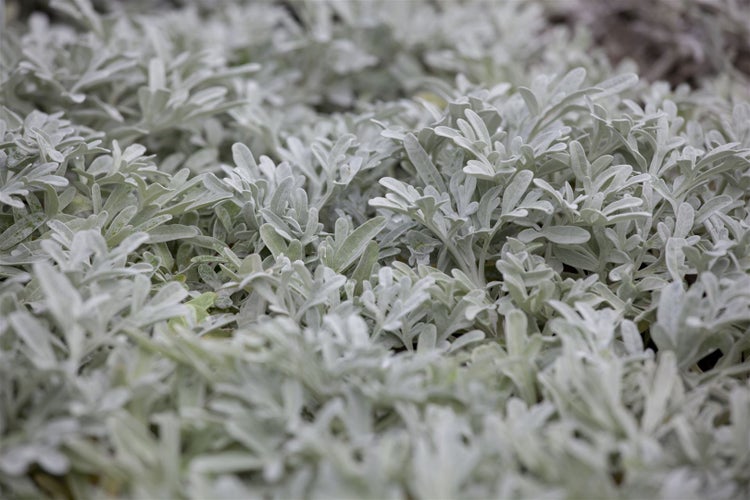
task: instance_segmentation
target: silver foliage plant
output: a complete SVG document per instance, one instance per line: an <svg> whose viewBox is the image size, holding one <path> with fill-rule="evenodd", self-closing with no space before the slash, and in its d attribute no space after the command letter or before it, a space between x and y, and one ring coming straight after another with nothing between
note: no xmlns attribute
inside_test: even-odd
<svg viewBox="0 0 750 500"><path fill-rule="evenodd" d="M700 498L738 498L750 496L750 335L750 106L719 81L697 90L644 83L562 28L546 29L542 9L534 2L226 2L152 13L116 11L103 16L86 0L55 0L63 24L38 15L3 32L0 185L0 497L196 498Z"/></svg>

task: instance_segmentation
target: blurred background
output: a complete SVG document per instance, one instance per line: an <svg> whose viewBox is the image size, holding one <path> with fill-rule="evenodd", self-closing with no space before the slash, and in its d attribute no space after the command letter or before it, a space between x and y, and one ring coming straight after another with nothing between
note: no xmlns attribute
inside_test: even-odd
<svg viewBox="0 0 750 500"><path fill-rule="evenodd" d="M750 0L524 0L528 3L537 3L543 8L550 27L568 26L573 31L585 31L615 64L627 58L637 63L642 77L650 81L665 80L674 85L686 83L697 87L704 78L721 74L750 76ZM125 9L145 12L167 7L171 8L191 6L203 10L220 9L223 0L92 0L94 7L103 12ZM49 6L50 0L5 0L4 12L5 22L15 22L26 19L34 12L43 12L52 17L56 15ZM442 5L462 3L462 0L400 0L429 3L438 8ZM294 0L277 0L292 12L303 2ZM516 0L486 0L481 2L491 9L501 2L510 2Z"/></svg>
<svg viewBox="0 0 750 500"><path fill-rule="evenodd" d="M613 61L619 61L627 57L636 61L641 71L641 76L650 80L666 80L673 84L684 83L697 84L700 79L728 71L750 75L750 0L546 0L544 3L551 23L563 23L574 27L584 27L589 30L596 44L602 47Z"/></svg>

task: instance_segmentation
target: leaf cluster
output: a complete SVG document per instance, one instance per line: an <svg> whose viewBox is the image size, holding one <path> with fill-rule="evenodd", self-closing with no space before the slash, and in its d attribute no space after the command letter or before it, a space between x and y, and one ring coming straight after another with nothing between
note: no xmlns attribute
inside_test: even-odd
<svg viewBox="0 0 750 500"><path fill-rule="evenodd" d="M115 5L104 15L87 0L57 0L51 4L67 23L37 15L4 31L0 139L0 497L336 498L743 497L750 495L750 391L748 384L750 341L750 104L716 80L697 90L646 82L606 61L581 38L547 26L540 3L530 2L422 2L316 1L284 3L221 2L225 8L211 12L210 3L135 14Z"/></svg>

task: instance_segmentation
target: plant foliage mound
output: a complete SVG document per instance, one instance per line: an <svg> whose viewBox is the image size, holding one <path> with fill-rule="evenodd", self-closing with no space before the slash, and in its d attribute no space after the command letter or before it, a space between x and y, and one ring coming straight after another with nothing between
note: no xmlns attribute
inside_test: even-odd
<svg viewBox="0 0 750 500"><path fill-rule="evenodd" d="M748 498L750 489L750 105L727 78L705 80L698 89L638 81L632 66L612 66L584 34L546 24L543 6L534 2L319 1L278 3L194 2L190 8L137 12L112 2L97 11L88 0L54 0L54 20L38 13L3 30L0 138L0 498L247 498Z"/></svg>

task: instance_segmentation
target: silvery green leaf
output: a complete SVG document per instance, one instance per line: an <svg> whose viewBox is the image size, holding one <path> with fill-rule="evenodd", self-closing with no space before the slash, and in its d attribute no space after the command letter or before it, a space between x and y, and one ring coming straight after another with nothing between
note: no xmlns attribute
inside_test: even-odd
<svg viewBox="0 0 750 500"><path fill-rule="evenodd" d="M413 134L407 134L404 140L404 147L410 160L416 169L419 176L423 183L428 186L433 186L441 192L445 192L447 189L441 175L426 152L417 139Z"/></svg>
<svg viewBox="0 0 750 500"><path fill-rule="evenodd" d="M361 289L361 283L370 277L378 258L378 252L379 248L377 242L373 241L367 242L367 244L352 274L352 279L354 279L357 284L357 290Z"/></svg>
<svg viewBox="0 0 750 500"><path fill-rule="evenodd" d="M199 456L192 460L189 466L192 473L196 474L217 473L231 473L244 472L261 469L264 465L264 460L252 454L245 452L223 452L209 455L208 454Z"/></svg>
<svg viewBox="0 0 750 500"><path fill-rule="evenodd" d="M673 395L677 385L681 383L678 378L676 362L674 353L666 350L660 357L657 368L653 376L652 385L647 398L641 423L643 430L648 433L654 432L659 426L663 425L667 417L666 413L669 400Z"/></svg>
<svg viewBox="0 0 750 500"><path fill-rule="evenodd" d="M673 235L674 238L686 238L692 230L695 218L695 212L693 208L689 203L683 202L679 207Z"/></svg>
<svg viewBox="0 0 750 500"><path fill-rule="evenodd" d="M586 243L591 237L590 233L586 230L576 226L548 226L540 230L528 229L524 230L519 233L519 240L526 242L530 242L542 237L554 243L565 245L574 245Z"/></svg>
<svg viewBox="0 0 750 500"><path fill-rule="evenodd" d="M485 339L485 333L480 330L473 330L459 336L456 340L452 342L448 352L454 352L459 350L473 343L478 342Z"/></svg>
<svg viewBox="0 0 750 500"><path fill-rule="evenodd" d="M267 223L260 227L260 233L262 240L276 258L287 250L287 245L284 239L277 231L273 225Z"/></svg>
<svg viewBox="0 0 750 500"><path fill-rule="evenodd" d="M585 182L585 179L590 179L591 172L589 163L585 155L585 151L582 146L578 141L572 141L569 146L570 156L570 165L577 179L582 182Z"/></svg>
<svg viewBox="0 0 750 500"><path fill-rule="evenodd" d="M191 238L200 234L200 230L196 227L177 224L170 224L168 225L162 225L147 231L149 238L149 243L158 243Z"/></svg>
<svg viewBox="0 0 750 500"><path fill-rule="evenodd" d="M0 234L0 250L7 250L11 249L27 238L47 220L47 216L43 213L24 215L12 225Z"/></svg>
<svg viewBox="0 0 750 500"><path fill-rule="evenodd" d="M567 74L565 74L562 78L555 86L552 90L552 95L559 94L567 95L579 89L583 84L587 74L586 68L580 67L571 69ZM613 85L605 83L601 84L602 88L608 88Z"/></svg>
<svg viewBox="0 0 750 500"><path fill-rule="evenodd" d="M518 91L522 97L531 115L534 116L539 114L540 108L539 103L537 99L532 90L525 87L519 87Z"/></svg>
<svg viewBox="0 0 750 500"><path fill-rule="evenodd" d="M695 224L702 224L707 219L716 213L723 211L724 208L730 206L733 202L732 198L727 195L718 195L720 196L713 197L707 200L699 209L695 214Z"/></svg>
<svg viewBox="0 0 750 500"><path fill-rule="evenodd" d="M632 321L626 320L621 323L620 327L622 338L628 353L635 355L641 354L643 352L644 348L643 340L635 324Z"/></svg>
<svg viewBox="0 0 750 500"><path fill-rule="evenodd" d="M634 74L629 74L625 74L619 75L596 85L597 90L600 92L596 94L596 99L603 97L618 94L634 86L638 81L638 76Z"/></svg>
<svg viewBox="0 0 750 500"><path fill-rule="evenodd" d="M252 181L254 177L259 177L259 172L257 164L249 148L245 145L241 143L235 143L232 147L232 154L235 165L244 172L248 181Z"/></svg>
<svg viewBox="0 0 750 500"><path fill-rule="evenodd" d="M332 268L339 273L349 267L355 260L361 256L369 242L380 232L385 225L386 221L384 217L376 217L366 222L353 231L345 239L336 250Z"/></svg>
<svg viewBox="0 0 750 500"><path fill-rule="evenodd" d="M486 146L491 146L492 142L489 132L485 123L479 115L471 109L466 109L465 114L478 139L482 141Z"/></svg>
<svg viewBox="0 0 750 500"><path fill-rule="evenodd" d="M418 338L417 352L427 353L436 348L437 346L437 330L433 327L421 333Z"/></svg>
<svg viewBox="0 0 750 500"><path fill-rule="evenodd" d="M512 212L526 193L526 191L531 183L534 176L532 171L526 170L522 170L517 173L506 187L503 193L501 208L503 214L506 215Z"/></svg>
<svg viewBox="0 0 750 500"><path fill-rule="evenodd" d="M47 328L45 328L39 320L28 314L23 312L15 312L9 316L9 321L17 336L23 340L27 349L30 353L30 359L38 369L43 370L52 369L57 365L57 361L51 340L51 334Z"/></svg>
<svg viewBox="0 0 750 500"><path fill-rule="evenodd" d="M666 266L673 280L677 281L681 281L687 269L685 265L685 255L683 249L687 242L682 238L669 237L664 248Z"/></svg>
<svg viewBox="0 0 750 500"><path fill-rule="evenodd" d="M47 299L48 306L55 319L64 325L70 325L77 314L82 313L81 309L83 302L79 293L67 277L53 268L49 263L39 263L34 266L34 273ZM73 350L74 346L69 345L68 348ZM83 339L77 338L76 343Z"/></svg>

